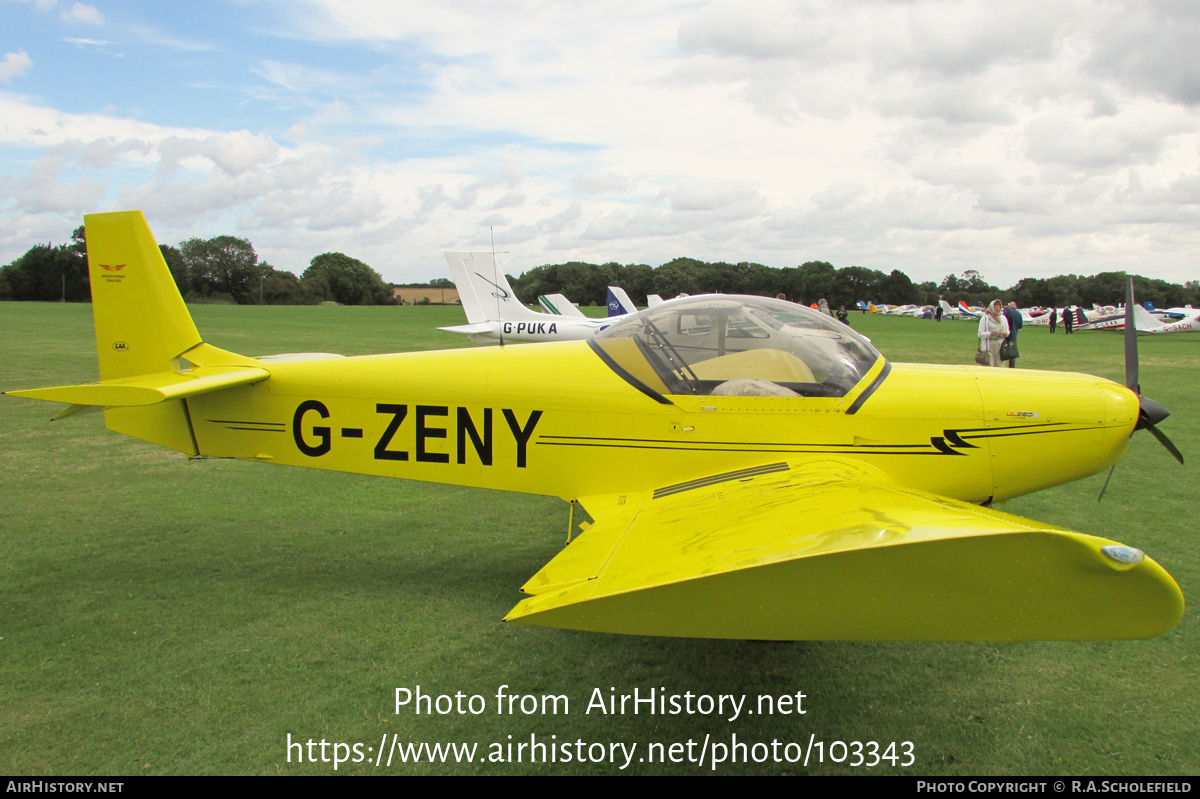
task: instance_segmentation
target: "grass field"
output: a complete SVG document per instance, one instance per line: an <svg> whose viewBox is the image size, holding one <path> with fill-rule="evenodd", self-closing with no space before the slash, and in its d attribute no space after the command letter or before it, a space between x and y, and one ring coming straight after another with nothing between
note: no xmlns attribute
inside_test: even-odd
<svg viewBox="0 0 1200 799"><path fill-rule="evenodd" d="M0 773L35 775L332 773L332 763L287 763L286 737L378 745L384 734L419 742L478 742L481 757L492 742L637 742L631 773L694 773L694 765L637 763L651 742L724 741L912 741L915 765L852 768L845 763L723 765L719 773L1087 774L1194 774L1200 771L1200 630L1193 607L1175 629L1156 640L1114 643L931 644L927 643L773 643L641 638L506 625L499 620L520 599L516 589L563 546L568 508L560 500L230 461L194 459L107 431L99 414L48 422L57 405L0 397ZM1200 334L1141 339L1142 389L1174 413L1161 426L1190 461L1182 468L1146 433L1136 434L1100 505L1102 475L1009 502L1003 510L1140 546L1172 572L1189 598L1200 597L1200 539L1194 462L1200 455ZM464 346L464 339L434 328L464 321L458 308L191 307L205 341L249 356L300 350L360 354ZM0 388L10 389L97 380L90 306L0 302ZM593 688L703 694L804 694L805 715L672 716L584 714ZM895 361L969 363L976 325L854 315L850 321ZM1123 381L1121 336L1103 333L1055 334L1029 327L1020 335L1021 367L1083 371ZM616 773L611 764L411 764L377 768L366 762L341 764L338 773ZM394 689L417 686L432 694L479 694L489 699L487 714L395 715ZM570 715L496 715L492 697L503 684L511 694L567 694Z"/></svg>

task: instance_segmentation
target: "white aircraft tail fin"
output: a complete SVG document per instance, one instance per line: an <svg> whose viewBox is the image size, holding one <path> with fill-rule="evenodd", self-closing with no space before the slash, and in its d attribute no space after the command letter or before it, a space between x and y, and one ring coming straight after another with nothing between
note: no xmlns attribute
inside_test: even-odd
<svg viewBox="0 0 1200 799"><path fill-rule="evenodd" d="M541 307L548 314L580 318L587 318L583 312L561 293L547 295L540 295L538 299Z"/></svg>
<svg viewBox="0 0 1200 799"><path fill-rule="evenodd" d="M532 311L519 301L502 272L497 267L492 253L474 253L446 252L445 256L468 320L472 324L494 321L528 321L544 319L546 315Z"/></svg>
<svg viewBox="0 0 1200 799"><path fill-rule="evenodd" d="M1162 323L1139 304L1134 304L1132 308L1133 312L1135 330L1142 331L1149 331L1161 327Z"/></svg>
<svg viewBox="0 0 1200 799"><path fill-rule="evenodd" d="M660 304L664 301L660 295L656 294L647 295L647 299L648 307L651 308L655 307Z"/></svg>

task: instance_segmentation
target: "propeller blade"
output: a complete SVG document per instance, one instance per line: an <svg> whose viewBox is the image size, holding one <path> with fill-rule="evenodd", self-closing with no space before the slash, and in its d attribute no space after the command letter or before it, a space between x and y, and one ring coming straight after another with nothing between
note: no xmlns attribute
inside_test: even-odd
<svg viewBox="0 0 1200 799"><path fill-rule="evenodd" d="M1107 476L1097 501L1101 502L1106 491L1114 471L1115 471L1115 462L1109 472Z"/></svg>
<svg viewBox="0 0 1200 799"><path fill-rule="evenodd" d="M1125 308L1125 316L1124 339L1126 387L1140 395L1137 341L1137 334L1133 314L1134 297L1133 278L1128 277L1127 294Z"/></svg>
<svg viewBox="0 0 1200 799"><path fill-rule="evenodd" d="M1182 455L1172 442L1156 427L1152 424L1147 423L1145 427L1172 455L1181 465L1185 463Z"/></svg>

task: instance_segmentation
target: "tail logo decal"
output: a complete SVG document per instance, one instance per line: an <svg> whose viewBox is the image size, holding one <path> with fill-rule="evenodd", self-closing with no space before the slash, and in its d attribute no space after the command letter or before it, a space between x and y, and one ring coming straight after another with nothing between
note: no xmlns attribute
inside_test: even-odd
<svg viewBox="0 0 1200 799"><path fill-rule="evenodd" d="M120 283L126 275L120 271L126 267L126 264L118 264L114 265L100 264L100 266L107 274L100 275L106 283Z"/></svg>
<svg viewBox="0 0 1200 799"><path fill-rule="evenodd" d="M124 352L129 350L129 347L126 342L122 341L117 341L112 344L112 350L119 352Z"/></svg>
<svg viewBox="0 0 1200 799"><path fill-rule="evenodd" d="M492 281L477 272L475 274L480 278L496 289L499 293L493 292L492 296L502 300L507 301L511 295L509 292Z"/></svg>

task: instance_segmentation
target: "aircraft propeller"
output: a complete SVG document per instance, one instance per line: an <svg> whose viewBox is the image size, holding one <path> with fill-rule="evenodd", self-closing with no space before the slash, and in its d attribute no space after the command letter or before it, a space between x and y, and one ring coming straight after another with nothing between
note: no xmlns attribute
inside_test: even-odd
<svg viewBox="0 0 1200 799"><path fill-rule="evenodd" d="M1183 456L1170 440L1155 425L1169 416L1169 412L1160 404L1142 395L1138 378L1137 334L1133 314L1134 297L1133 280L1131 276L1128 280L1126 304L1124 340L1125 346L1126 386L1138 395L1140 410L1139 419L1134 431L1146 429L1165 447L1180 464L1184 463Z"/></svg>
<svg viewBox="0 0 1200 799"><path fill-rule="evenodd" d="M1134 298L1133 279L1129 276L1125 309L1124 339L1126 386L1138 395L1140 412L1134 431L1145 429L1149 431L1180 464L1184 464L1184 458L1178 449L1156 425L1169 416L1169 411L1159 403L1142 395L1140 390L1137 342L1137 335L1133 312ZM1116 464L1110 470L1097 502L1102 500Z"/></svg>

